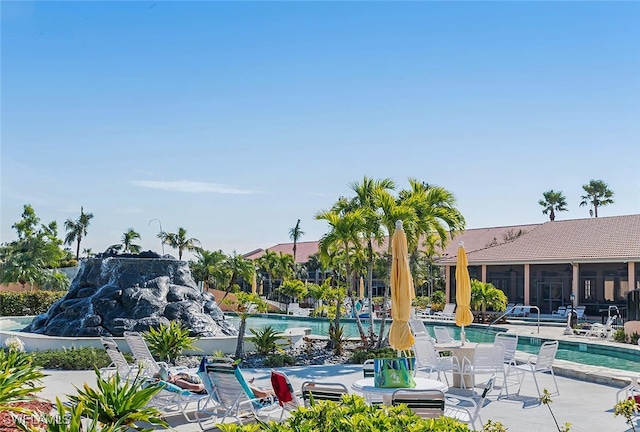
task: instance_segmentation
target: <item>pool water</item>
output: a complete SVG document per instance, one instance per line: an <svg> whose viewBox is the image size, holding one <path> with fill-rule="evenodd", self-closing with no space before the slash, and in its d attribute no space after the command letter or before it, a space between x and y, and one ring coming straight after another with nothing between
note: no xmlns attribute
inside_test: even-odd
<svg viewBox="0 0 640 432"><path fill-rule="evenodd" d="M592 344L560 341L559 348L555 358L587 365L600 366L627 371L640 372L640 353L629 350L617 350L610 347ZM249 317L247 323L247 334L250 328L258 329L270 325L279 332L291 327L304 327L311 328L311 334L328 335L329 321L326 319L304 318L273 315L269 316L263 315ZM483 343L493 343L495 335L500 329L493 329L488 331L484 328L469 327L465 329L467 339L472 342ZM535 355L544 341L536 337L520 336L517 350ZM353 319L341 321L345 329L345 334L349 337L359 337L356 323ZM460 339L460 328L450 324L455 339ZM226 316L235 326L239 328L239 318L235 316ZM425 325L433 337L433 325L444 325L440 323L436 324L425 322ZM379 322L375 322L374 326L375 332L379 332ZM366 333L368 330L368 321L362 323ZM385 327L387 333L392 321L387 321Z"/></svg>

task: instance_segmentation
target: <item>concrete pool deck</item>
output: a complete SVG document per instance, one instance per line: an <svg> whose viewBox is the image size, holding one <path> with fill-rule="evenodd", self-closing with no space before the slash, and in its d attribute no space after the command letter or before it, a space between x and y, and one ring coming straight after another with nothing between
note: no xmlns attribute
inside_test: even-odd
<svg viewBox="0 0 640 432"><path fill-rule="evenodd" d="M554 364L560 395L553 397L552 409L559 424L570 422L572 432L619 432L631 430L622 417L613 417L613 411L617 392L629 383L629 377L639 377L640 373L628 372L604 367L588 366L557 359ZM510 432L523 431L551 432L557 429L548 407L539 403L533 380L529 374L524 381L520 397L498 398L499 388L489 394L488 402L480 413L484 422L490 419L502 422ZM303 381L310 380L333 382L342 382L350 388L352 383L362 377L362 366L347 364L280 368L290 377L295 389L299 389ZM45 389L40 393L41 397L52 400L59 395L64 401L66 394L75 394L74 386L81 387L84 382L95 387L95 375L93 371L47 371L48 376L44 380ZM537 326L512 324L498 326L519 335L576 342L587 342L606 346L636 349L640 348L598 339L563 335L563 326L541 326L539 334ZM185 422L183 417L179 414L167 417L167 421L176 431L187 432L202 430L197 424ZM269 369L243 369L244 375L256 377L256 385L269 387ZM553 389L551 375L544 375L539 379L541 388ZM531 355L518 351L518 358L524 360ZM636 417L636 427L639 431L640 423ZM498 378L497 385L502 381Z"/></svg>

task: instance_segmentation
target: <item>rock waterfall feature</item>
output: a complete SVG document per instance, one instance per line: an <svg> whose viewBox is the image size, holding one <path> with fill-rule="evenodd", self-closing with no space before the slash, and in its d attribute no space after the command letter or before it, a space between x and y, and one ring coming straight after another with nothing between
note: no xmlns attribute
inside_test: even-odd
<svg viewBox="0 0 640 432"><path fill-rule="evenodd" d="M128 254L111 256L107 253L83 260L66 296L51 306L47 313L38 316L22 331L56 336L77 337L122 336L124 331L144 331L175 320L190 330L192 336L209 337L238 335L237 329L227 321L211 294L201 292L192 277L187 263L166 255L162 257L150 251L135 255Z"/></svg>

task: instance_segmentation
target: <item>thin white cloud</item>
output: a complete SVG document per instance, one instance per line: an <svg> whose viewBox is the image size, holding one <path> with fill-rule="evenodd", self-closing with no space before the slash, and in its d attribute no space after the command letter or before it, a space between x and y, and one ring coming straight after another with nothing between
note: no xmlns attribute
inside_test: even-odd
<svg viewBox="0 0 640 432"><path fill-rule="evenodd" d="M135 180L131 182L137 186L148 188L157 189L175 192L198 193L227 194L250 194L255 192L245 189L243 189L228 185L213 183L198 182L185 180L177 181L155 181Z"/></svg>

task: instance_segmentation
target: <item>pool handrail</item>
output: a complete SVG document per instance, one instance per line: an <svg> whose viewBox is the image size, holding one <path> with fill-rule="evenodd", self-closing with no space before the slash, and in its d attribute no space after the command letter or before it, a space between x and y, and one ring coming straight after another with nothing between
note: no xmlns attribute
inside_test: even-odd
<svg viewBox="0 0 640 432"><path fill-rule="evenodd" d="M529 310L533 309L537 310L537 333L540 333L540 310L537 306L531 305L526 305L524 306L519 306L520 308ZM501 319L509 314L513 309L514 308L511 308L506 311L496 319L488 325L485 331L488 331L492 325L499 321Z"/></svg>

